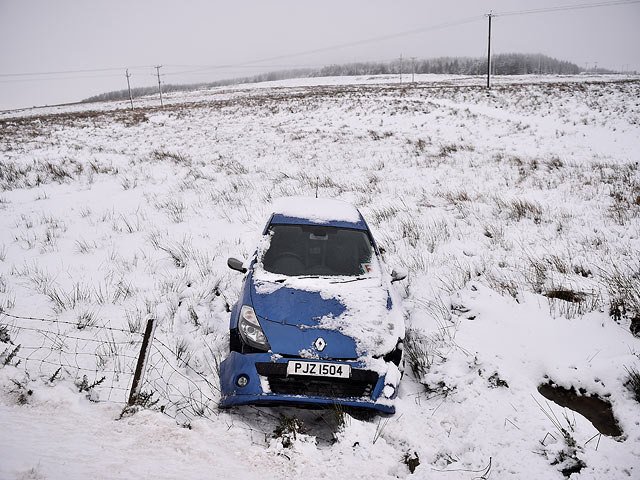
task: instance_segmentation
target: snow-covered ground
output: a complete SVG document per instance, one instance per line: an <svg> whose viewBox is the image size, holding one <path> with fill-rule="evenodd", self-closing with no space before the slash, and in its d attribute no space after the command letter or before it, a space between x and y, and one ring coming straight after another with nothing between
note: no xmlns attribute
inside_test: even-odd
<svg viewBox="0 0 640 480"><path fill-rule="evenodd" d="M413 85L399 84L397 78L307 79L169 95L164 110L151 98L139 101L133 114L120 102L3 113L0 119L0 296L0 356L0 425L0 478L228 478L233 477L410 478L407 458L418 456L417 478L561 478L564 467L583 465L572 479L636 478L640 471L640 407L628 385L629 371L640 369L640 340L630 333L631 317L640 314L640 141L640 80L616 77L545 77L499 78L489 93L476 78L426 76ZM386 264L408 269L409 279L397 284L405 305L412 364L401 383L394 417L339 419L342 412L268 408L218 411L217 366L227 352L228 305L235 302L242 278L225 266L228 256L248 258L254 250L271 200L290 195L315 195L349 201L360 209L385 252ZM608 399L623 434L618 438L601 435L585 417L547 401L536 389L549 381ZM156 341L144 391L152 394L149 408L121 417L146 318L157 318ZM280 416L301 418L305 429L289 441L273 432L285 422Z"/></svg>

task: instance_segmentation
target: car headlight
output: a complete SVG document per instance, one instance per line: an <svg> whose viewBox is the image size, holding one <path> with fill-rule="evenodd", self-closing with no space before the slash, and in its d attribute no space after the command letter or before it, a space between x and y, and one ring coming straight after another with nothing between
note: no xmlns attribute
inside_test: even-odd
<svg viewBox="0 0 640 480"><path fill-rule="evenodd" d="M239 332L242 339L247 345L260 350L268 351L270 346L263 332L254 310L250 305L243 305L240 312L240 317L238 327Z"/></svg>

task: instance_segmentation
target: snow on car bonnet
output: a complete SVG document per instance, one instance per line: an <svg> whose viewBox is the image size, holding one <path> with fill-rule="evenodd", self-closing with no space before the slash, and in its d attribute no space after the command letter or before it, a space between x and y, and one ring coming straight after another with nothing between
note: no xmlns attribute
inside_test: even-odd
<svg viewBox="0 0 640 480"><path fill-rule="evenodd" d="M275 215L281 215L285 217L289 217L308 220L314 223L347 222L357 224L362 222L360 214L356 208L348 203L339 200L331 199L321 199L310 197L286 197L278 199L273 202L272 210Z"/></svg>

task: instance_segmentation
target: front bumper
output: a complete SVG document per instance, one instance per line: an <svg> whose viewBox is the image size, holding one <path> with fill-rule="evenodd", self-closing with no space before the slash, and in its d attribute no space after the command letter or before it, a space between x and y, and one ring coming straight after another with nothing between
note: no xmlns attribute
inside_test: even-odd
<svg viewBox="0 0 640 480"><path fill-rule="evenodd" d="M322 362L347 364L351 366L351 378L343 379L319 377L287 376L286 370L289 359L266 353L244 354L237 352L232 352L221 364L220 373L222 397L219 407L226 408L237 405L254 404L287 404L303 406L330 406L335 404L352 407L371 409L386 413L395 413L394 400L396 396L400 377L397 367L391 363L387 364L388 371L382 375L364 368L363 362L353 361L340 362L327 360ZM239 387L237 379L241 376L245 377L246 385ZM295 358L302 361L308 360Z"/></svg>

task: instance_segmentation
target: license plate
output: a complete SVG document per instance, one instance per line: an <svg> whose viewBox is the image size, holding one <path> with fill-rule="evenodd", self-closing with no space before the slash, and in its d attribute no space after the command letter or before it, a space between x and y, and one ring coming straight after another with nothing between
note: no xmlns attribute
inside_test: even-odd
<svg viewBox="0 0 640 480"><path fill-rule="evenodd" d="M331 363L316 362L296 361L289 361L287 367L287 375L294 375L313 376L339 378L350 378L350 365Z"/></svg>

